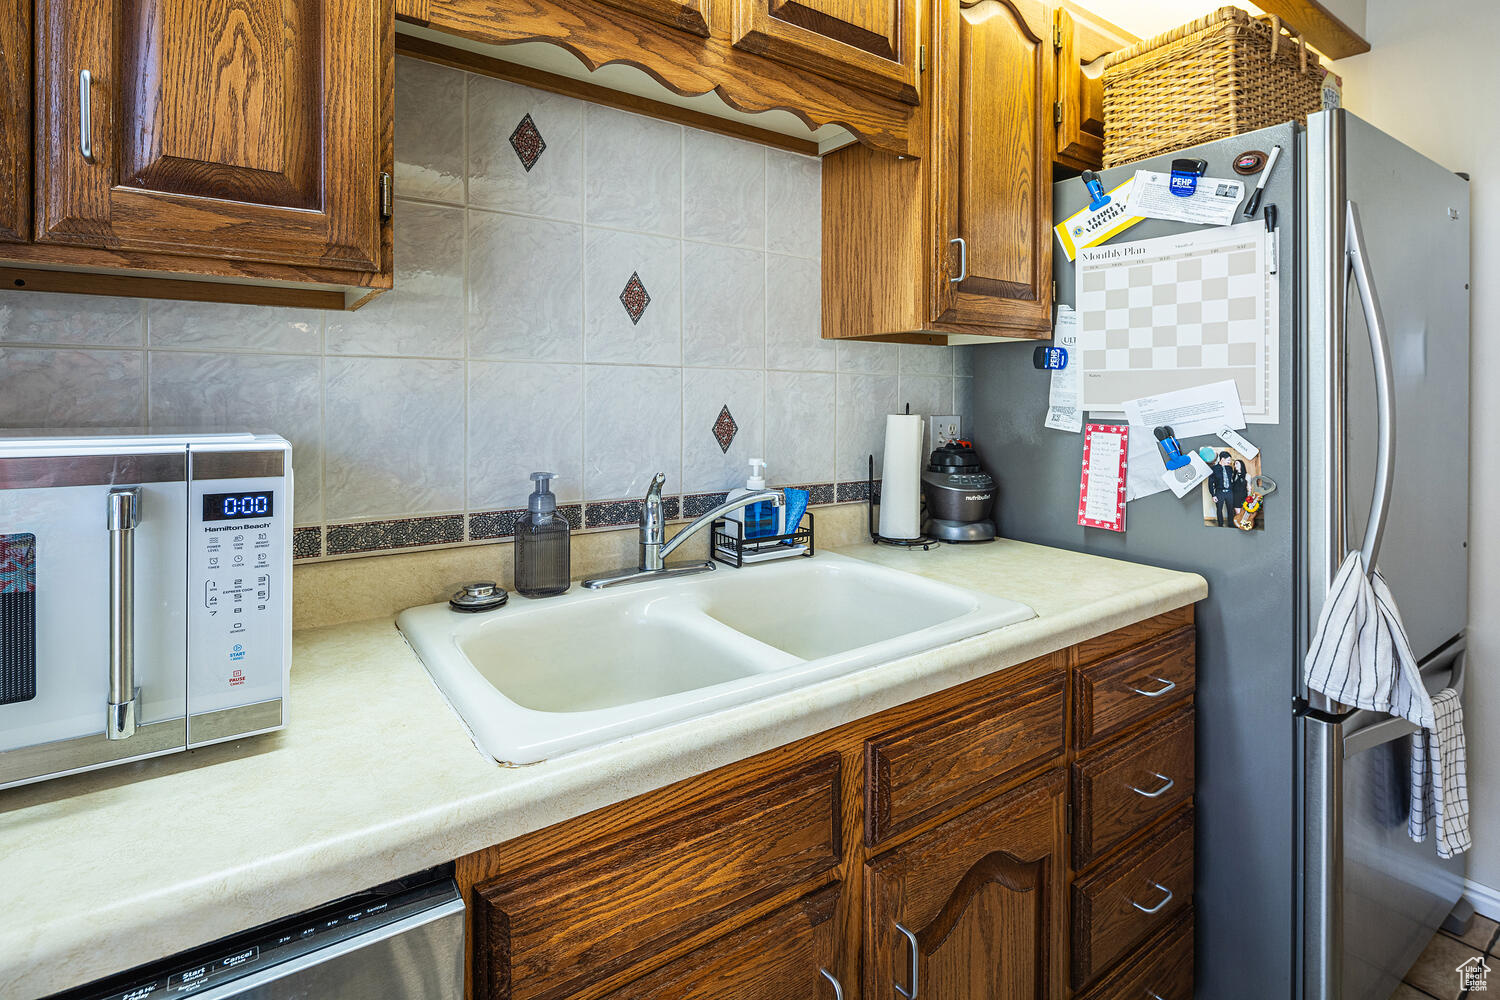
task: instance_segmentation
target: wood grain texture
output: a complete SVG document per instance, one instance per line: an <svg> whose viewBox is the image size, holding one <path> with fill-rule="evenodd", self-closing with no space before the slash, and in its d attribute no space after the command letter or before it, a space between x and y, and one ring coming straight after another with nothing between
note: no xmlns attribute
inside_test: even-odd
<svg viewBox="0 0 1500 1000"><path fill-rule="evenodd" d="M816 143L753 126L741 121L723 118L539 70L414 36L397 36L397 49L401 54L534 88L689 126L701 130L743 139L809 156L818 156L819 149Z"/></svg>
<svg viewBox="0 0 1500 1000"><path fill-rule="evenodd" d="M493 46L541 40L567 48L590 69L621 62L641 70L678 95L691 96L715 91L728 105L746 113L783 109L814 128L827 124L841 125L869 145L894 153L910 151L910 105L736 48L716 28L707 39L681 31L662 31L659 23L644 16L582 0L431 0L430 27Z"/></svg>
<svg viewBox="0 0 1500 1000"><path fill-rule="evenodd" d="M338 289L274 287L235 283L158 277L133 276L113 273L88 273L0 266L0 288L46 292L156 298L191 301L302 307L339 310L346 308L346 292Z"/></svg>
<svg viewBox="0 0 1500 1000"><path fill-rule="evenodd" d="M919 723L888 731L866 742L866 845L873 846L940 810L982 797L987 787L1026 767L1059 757L1064 751L1065 677L1054 670L1049 657L1027 666L1012 669L1018 673L1016 686Z"/></svg>
<svg viewBox="0 0 1500 1000"><path fill-rule="evenodd" d="M1195 948L1193 914L1191 910L1183 917L1144 943L1112 973L1083 995L1079 1000L1147 1000L1154 995L1165 1000L1189 1000L1193 997Z"/></svg>
<svg viewBox="0 0 1500 1000"><path fill-rule="evenodd" d="M710 33L708 18L709 12L707 0L601 0L606 4L623 10L630 11L672 27L707 38Z"/></svg>
<svg viewBox="0 0 1500 1000"><path fill-rule="evenodd" d="M31 162L32 16L31 0L0 0L0 242L18 242L30 239Z"/></svg>
<svg viewBox="0 0 1500 1000"><path fill-rule="evenodd" d="M1057 1000L1066 995L1064 934L1066 926L1064 840L1064 776L1055 770L1007 796L977 808L868 864L866 871L867 917L864 978L867 996L891 996L896 983L909 989L909 947L897 924L916 935L919 994L951 1000L990 1000L997 997Z"/></svg>
<svg viewBox="0 0 1500 1000"><path fill-rule="evenodd" d="M1341 59L1371 51L1369 42L1347 25L1318 0L1267 0L1256 5L1267 13L1277 15L1301 33L1308 43L1332 59Z"/></svg>
<svg viewBox="0 0 1500 1000"><path fill-rule="evenodd" d="M1195 609L1193 605L1186 605L1180 608L1155 616L1083 641L1070 647L1071 663L1076 667L1084 666L1194 623Z"/></svg>
<svg viewBox="0 0 1500 1000"><path fill-rule="evenodd" d="M818 973L825 968L837 977L839 944L834 921L841 885L834 883L693 951L625 986L604 995L603 1000L798 1000L833 997L832 987Z"/></svg>
<svg viewBox="0 0 1500 1000"><path fill-rule="evenodd" d="M1179 705L1191 697L1195 689L1196 635L1194 629L1186 627L1080 670L1075 679L1074 725L1076 746L1085 748L1150 717Z"/></svg>
<svg viewBox="0 0 1500 1000"><path fill-rule="evenodd" d="M934 176L937 195L934 321L1003 328L1011 335L1049 337L1051 326L1051 168L1055 141L1052 108L1056 89L1051 8L1037 0L936 0L935 98L944 112L934 118ZM966 271L958 282L964 257L954 240L966 242Z"/></svg>
<svg viewBox="0 0 1500 1000"><path fill-rule="evenodd" d="M739 910L836 867L843 856L838 755L828 753L764 783L709 803L687 815L657 817L624 841L609 844L552 868L497 878L478 886L475 917L476 995L514 1000L557 1000L574 995L576 988L726 919Z"/></svg>
<svg viewBox="0 0 1500 1000"><path fill-rule="evenodd" d="M1057 95L1056 114L1056 154L1057 158L1081 169L1101 169L1103 152L1102 81L1085 75L1082 66L1086 61L1080 51L1078 26L1074 16L1063 7L1055 11L1056 25ZM1096 103L1100 111L1100 117L1092 120L1089 116Z"/></svg>
<svg viewBox="0 0 1500 1000"><path fill-rule="evenodd" d="M1190 708L1102 752L1083 757L1073 767L1073 793L1075 824L1073 843L1074 868L1084 869L1150 825L1171 814L1194 797L1195 782L1194 716ZM1165 787L1165 791L1154 797L1143 793L1156 792Z"/></svg>
<svg viewBox="0 0 1500 1000"><path fill-rule="evenodd" d="M211 0L39 0L37 39L37 239L80 246L378 272L381 266L381 228L376 197L381 149L382 46L390 4L382 0ZM94 73L91 102L95 163L87 163L78 151L79 120L78 69Z"/></svg>
<svg viewBox="0 0 1500 1000"><path fill-rule="evenodd" d="M1072 892L1073 913L1072 986L1081 989L1152 934L1171 923L1191 905L1194 885L1194 817L1190 810L1181 814L1151 839L1095 873L1074 881ZM1138 907L1153 909L1166 899L1171 898L1152 914Z"/></svg>
<svg viewBox="0 0 1500 1000"><path fill-rule="evenodd" d="M754 51L781 62L913 105L918 102L917 0L729 0L733 13L732 43L738 48Z"/></svg>
<svg viewBox="0 0 1500 1000"><path fill-rule="evenodd" d="M403 20L425 25L430 20L430 0L395 0L395 15Z"/></svg>

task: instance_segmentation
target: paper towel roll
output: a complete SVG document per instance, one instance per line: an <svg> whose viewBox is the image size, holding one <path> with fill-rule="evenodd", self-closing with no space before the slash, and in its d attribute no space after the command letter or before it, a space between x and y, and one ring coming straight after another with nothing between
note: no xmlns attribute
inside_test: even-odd
<svg viewBox="0 0 1500 1000"><path fill-rule="evenodd" d="M882 537L897 539L915 539L921 536L920 495L924 421L920 415L894 414L887 416L879 513L879 532Z"/></svg>

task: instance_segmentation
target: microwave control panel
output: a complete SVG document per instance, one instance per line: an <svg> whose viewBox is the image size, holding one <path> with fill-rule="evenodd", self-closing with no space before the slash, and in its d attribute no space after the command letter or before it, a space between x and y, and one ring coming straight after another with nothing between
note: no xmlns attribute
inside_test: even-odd
<svg viewBox="0 0 1500 1000"><path fill-rule="evenodd" d="M290 602L290 476L192 479L188 498L189 624L188 687L191 744L207 741L192 731L191 718L284 698L289 654ZM211 735L221 738L233 734L215 726Z"/></svg>

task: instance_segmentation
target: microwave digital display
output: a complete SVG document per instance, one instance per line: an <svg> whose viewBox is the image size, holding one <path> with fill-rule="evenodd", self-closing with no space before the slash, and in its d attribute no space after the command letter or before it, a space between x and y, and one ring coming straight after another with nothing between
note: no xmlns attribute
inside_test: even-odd
<svg viewBox="0 0 1500 1000"><path fill-rule="evenodd" d="M266 518L273 514L274 491L206 494L203 497L202 521L215 521Z"/></svg>

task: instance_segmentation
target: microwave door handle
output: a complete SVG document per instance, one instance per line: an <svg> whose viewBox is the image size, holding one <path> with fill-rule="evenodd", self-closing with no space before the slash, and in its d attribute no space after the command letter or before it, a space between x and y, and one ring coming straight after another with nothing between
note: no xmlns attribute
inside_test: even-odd
<svg viewBox="0 0 1500 1000"><path fill-rule="evenodd" d="M135 682L134 659L134 549L135 533L140 517L141 489L135 488L110 490L107 496L107 525L109 533L109 592L109 689L106 734L108 740L123 740L132 737L136 731L139 691Z"/></svg>

